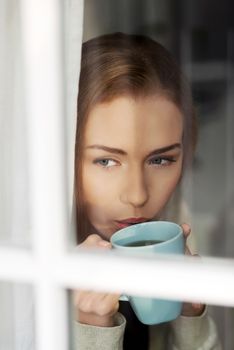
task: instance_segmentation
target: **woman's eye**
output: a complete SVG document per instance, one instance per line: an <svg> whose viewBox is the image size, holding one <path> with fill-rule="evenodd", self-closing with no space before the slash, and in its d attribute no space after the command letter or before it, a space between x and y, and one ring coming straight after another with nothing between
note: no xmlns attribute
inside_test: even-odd
<svg viewBox="0 0 234 350"><path fill-rule="evenodd" d="M166 165L170 165L171 163L177 161L172 157L156 157L149 160L149 162L150 164L155 165L162 166Z"/></svg>
<svg viewBox="0 0 234 350"><path fill-rule="evenodd" d="M115 161L111 159L98 159L94 161L94 164L97 164L102 166L103 167L108 168L116 165L117 164L116 161Z"/></svg>

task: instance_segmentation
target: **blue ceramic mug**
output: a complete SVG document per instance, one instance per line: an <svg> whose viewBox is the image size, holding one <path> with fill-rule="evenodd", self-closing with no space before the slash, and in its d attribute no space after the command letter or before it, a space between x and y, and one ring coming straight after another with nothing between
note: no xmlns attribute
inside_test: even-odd
<svg viewBox="0 0 234 350"><path fill-rule="evenodd" d="M184 254L184 237L182 228L178 225L172 222L162 221L155 221L132 225L120 230L113 234L110 241L114 249L117 249L126 254L142 255L167 254ZM181 314L182 302L176 301L164 300L134 296L124 296L119 300L128 300L130 303L137 317L142 323L150 325L166 322L176 319Z"/></svg>

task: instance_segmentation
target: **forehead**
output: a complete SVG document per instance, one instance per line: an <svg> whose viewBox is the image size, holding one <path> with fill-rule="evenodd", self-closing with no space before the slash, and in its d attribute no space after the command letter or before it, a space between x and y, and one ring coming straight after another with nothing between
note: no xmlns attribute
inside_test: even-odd
<svg viewBox="0 0 234 350"><path fill-rule="evenodd" d="M181 141L183 125L181 112L173 102L163 97L157 96L153 97L134 99L130 97L119 97L110 102L97 104L91 111L88 118L85 130L84 141L86 146L92 144L100 144L115 147L130 147L142 146L151 147L162 147L166 144Z"/></svg>

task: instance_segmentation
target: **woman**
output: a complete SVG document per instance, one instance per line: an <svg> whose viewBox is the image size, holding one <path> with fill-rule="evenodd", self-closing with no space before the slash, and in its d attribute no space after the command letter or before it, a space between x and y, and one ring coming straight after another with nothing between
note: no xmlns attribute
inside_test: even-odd
<svg viewBox="0 0 234 350"><path fill-rule="evenodd" d="M161 45L146 37L116 33L95 38L83 44L81 70L79 87L75 165L75 180L78 228L78 242L87 247L98 247L102 249L111 249L110 238L113 233L123 227L145 221L159 220L163 218L174 219L175 212L168 216L169 208L181 181L183 173L191 162L197 138L196 122L190 89L173 58ZM180 318L168 324L151 327L144 326L137 320L127 302L119 302L119 294L98 293L94 291L75 291L74 297L78 323L77 324L78 339L81 349L171 349L220 349L214 325L208 316L205 307L199 304L185 304ZM186 224L182 224L185 237L189 235L190 227Z"/></svg>

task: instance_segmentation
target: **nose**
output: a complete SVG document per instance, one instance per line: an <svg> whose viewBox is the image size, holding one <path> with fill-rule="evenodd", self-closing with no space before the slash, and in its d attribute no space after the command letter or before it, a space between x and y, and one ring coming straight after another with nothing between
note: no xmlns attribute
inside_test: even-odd
<svg viewBox="0 0 234 350"><path fill-rule="evenodd" d="M129 204L136 208L143 207L147 202L149 198L149 193L146 179L145 178L144 173L142 169L132 169L131 171L129 170L128 174L125 174L124 184L120 200L125 204Z"/></svg>

